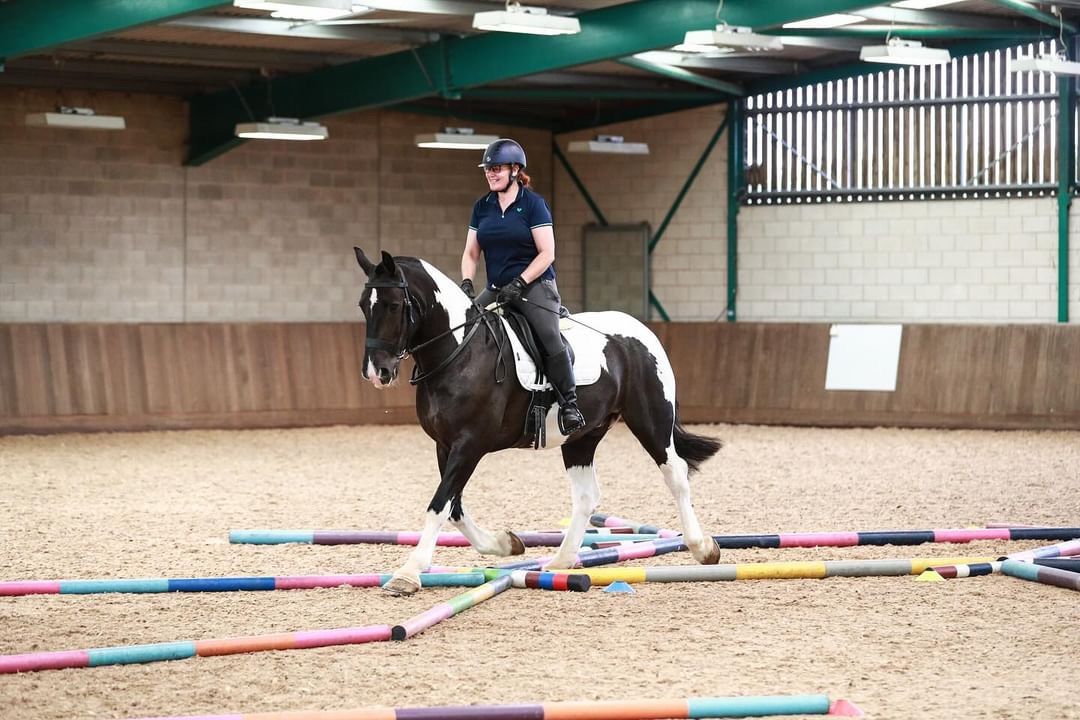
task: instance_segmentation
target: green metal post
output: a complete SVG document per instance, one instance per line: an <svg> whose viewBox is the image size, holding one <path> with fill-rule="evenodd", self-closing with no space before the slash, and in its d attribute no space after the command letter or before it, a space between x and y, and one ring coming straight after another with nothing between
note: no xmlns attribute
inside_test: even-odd
<svg viewBox="0 0 1080 720"><path fill-rule="evenodd" d="M712 151L728 123L728 116L727 114L708 143L705 149L692 170L658 229L651 240L648 248L650 255L659 242L686 195Z"/></svg>
<svg viewBox="0 0 1080 720"><path fill-rule="evenodd" d="M1076 100L1075 78L1063 75L1058 75L1059 102L1058 125L1058 190L1057 194L1058 220L1058 322L1066 324L1069 320L1069 217L1075 173L1076 149L1074 141L1074 116ZM1070 36L1065 43L1066 53L1071 57L1075 56L1075 38Z"/></svg>
<svg viewBox="0 0 1080 720"><path fill-rule="evenodd" d="M738 252L738 224L737 219L740 207L741 193L743 182L743 106L739 100L731 100L728 105L730 120L728 124L728 181L727 204L727 302L726 317L729 322L736 322L736 304L738 284L737 264Z"/></svg>

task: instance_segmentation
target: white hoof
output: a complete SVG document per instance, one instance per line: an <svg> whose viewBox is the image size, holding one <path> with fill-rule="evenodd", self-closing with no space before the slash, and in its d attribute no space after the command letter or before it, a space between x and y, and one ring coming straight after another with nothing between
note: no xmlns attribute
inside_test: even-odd
<svg viewBox="0 0 1080 720"><path fill-rule="evenodd" d="M419 591L421 586L418 576L414 578L404 575L395 575L381 588L386 592L395 596L407 596L412 595Z"/></svg>

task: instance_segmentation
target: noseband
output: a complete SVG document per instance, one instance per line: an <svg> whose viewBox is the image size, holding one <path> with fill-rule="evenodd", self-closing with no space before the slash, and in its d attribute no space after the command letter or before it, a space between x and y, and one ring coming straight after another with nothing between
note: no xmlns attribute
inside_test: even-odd
<svg viewBox="0 0 1080 720"><path fill-rule="evenodd" d="M413 327L416 323L416 305L410 293L408 283L404 280L399 281L394 280L370 281L365 284L365 289L402 289L404 294L405 318L405 326L404 339L400 350L390 343L378 338L365 337L365 348L371 350L380 350L392 353L400 360L413 351L408 347L413 331Z"/></svg>

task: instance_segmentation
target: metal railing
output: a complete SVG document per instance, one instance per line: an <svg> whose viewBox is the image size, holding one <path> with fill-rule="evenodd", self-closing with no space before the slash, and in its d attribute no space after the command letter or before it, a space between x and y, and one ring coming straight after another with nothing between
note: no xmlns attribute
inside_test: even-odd
<svg viewBox="0 0 1080 720"><path fill-rule="evenodd" d="M1027 196L1054 193L1057 182L1056 161L1058 98L1056 77L1045 73L1008 71L1008 58L1055 51L1056 42L1049 41L962 57L940 66L912 66L753 96L746 99L744 163L748 204L805 202Z"/></svg>

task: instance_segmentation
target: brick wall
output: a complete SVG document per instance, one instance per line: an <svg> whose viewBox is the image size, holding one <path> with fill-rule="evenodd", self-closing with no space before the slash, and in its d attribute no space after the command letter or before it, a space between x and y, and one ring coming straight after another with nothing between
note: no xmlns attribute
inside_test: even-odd
<svg viewBox="0 0 1080 720"><path fill-rule="evenodd" d="M414 148L411 136L464 122L383 111L330 118L331 141L319 143L251 142L195 169L182 166L187 129L185 104L174 98L142 95L0 88L0 321L165 321L354 320L360 280L350 247L423 256L456 279L471 204L487 187L475 165L479 153ZM1056 204L1052 198L1018 200L757 206L740 211L739 319L772 321L1053 322L1057 316ZM724 115L718 106L602 128L651 145L650 156L567 154L569 161L610 223L649 222L655 233ZM674 320L722 319L726 303L726 138L720 139L661 240L651 262L653 291ZM559 283L567 305L581 307L581 230L596 219L561 165L553 160L547 132L475 124L477 132L511 135L525 144L537 190L547 197L555 215ZM99 132L25 127L24 114L49 110L60 102L127 117L126 132ZM1071 318L1080 319L1080 209L1073 214ZM597 134L590 130L557 137L561 145Z"/></svg>
<svg viewBox="0 0 1080 720"><path fill-rule="evenodd" d="M1055 197L994 200L755 206L741 210L739 226L740 235L738 313L742 320L958 322L1055 322L1057 318L1057 209ZM1070 318L1080 319L1080 233L1072 232ZM1070 223L1075 228L1080 216L1074 212Z"/></svg>
<svg viewBox="0 0 1080 720"><path fill-rule="evenodd" d="M477 165L481 152L425 150L413 146L413 134L465 123L410 114L371 112L326 120L332 138L326 142L251 141L199 167L183 167L187 124L185 103L173 98L115 93L76 93L0 87L0 321L319 321L356 319L361 280L351 247L357 245L376 258L380 250L423 256L456 279L472 204L487 188ZM59 103L94 107L101 114L124 114L128 130L111 132L26 127L25 113L49 110ZM476 126L477 133L514 134L530 149L530 168L540 192L551 197L550 134L495 126Z"/></svg>

